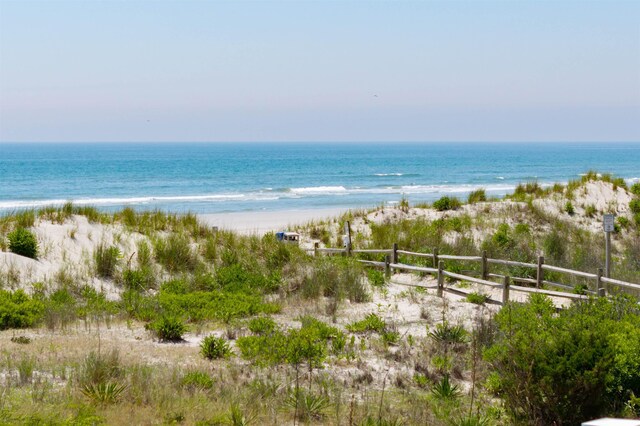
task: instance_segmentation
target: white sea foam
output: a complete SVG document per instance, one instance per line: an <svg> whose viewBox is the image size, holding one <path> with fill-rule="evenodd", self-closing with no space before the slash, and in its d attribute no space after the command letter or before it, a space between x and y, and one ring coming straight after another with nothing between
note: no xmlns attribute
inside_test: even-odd
<svg viewBox="0 0 640 426"><path fill-rule="evenodd" d="M381 177L390 176L402 176L405 174L401 173L376 173L373 175Z"/></svg>
<svg viewBox="0 0 640 426"><path fill-rule="evenodd" d="M318 186L316 187L309 187L291 188L290 191L297 194L323 194L344 193L348 190L343 186Z"/></svg>

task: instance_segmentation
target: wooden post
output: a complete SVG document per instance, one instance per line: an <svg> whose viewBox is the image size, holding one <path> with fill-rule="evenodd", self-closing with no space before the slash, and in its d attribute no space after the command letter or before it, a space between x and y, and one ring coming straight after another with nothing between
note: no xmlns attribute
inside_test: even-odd
<svg viewBox="0 0 640 426"><path fill-rule="evenodd" d="M387 254L385 257L385 275L387 279L390 278L391 274L391 270L390 266L391 260L391 256Z"/></svg>
<svg viewBox="0 0 640 426"><path fill-rule="evenodd" d="M438 249L436 248L434 248L433 253L433 266L434 268L438 268L439 263L438 254Z"/></svg>
<svg viewBox="0 0 640 426"><path fill-rule="evenodd" d="M345 252L347 257L351 256L351 251L352 247L351 236L350 222L346 220L345 227L345 234L347 237L347 243L345 248Z"/></svg>
<svg viewBox="0 0 640 426"><path fill-rule="evenodd" d="M394 264L397 264L398 262L398 255L397 251L398 249L398 245L397 243L393 243L392 251L393 251L392 259Z"/></svg>
<svg viewBox="0 0 640 426"><path fill-rule="evenodd" d="M510 295L509 293L510 289L510 280L509 276L504 276L503 283L502 304L502 305L506 305L509 301Z"/></svg>
<svg viewBox="0 0 640 426"><path fill-rule="evenodd" d="M319 242L314 242L314 257L317 257L318 256Z"/></svg>
<svg viewBox="0 0 640 426"><path fill-rule="evenodd" d="M606 296L606 292L605 288L599 288L597 293L598 293L599 298L600 297L604 297Z"/></svg>
<svg viewBox="0 0 640 426"><path fill-rule="evenodd" d="M489 271L488 270L487 254L486 250L482 252L482 278L483 280L487 280Z"/></svg>
<svg viewBox="0 0 640 426"><path fill-rule="evenodd" d="M444 263L443 261L439 261L438 266L438 272L437 279L438 283L437 296L439 297L443 297L444 283L444 279L445 277L443 271L444 267Z"/></svg>
<svg viewBox="0 0 640 426"><path fill-rule="evenodd" d="M604 287L601 279L603 275L603 268L598 268L597 272L596 287L596 291L600 296L600 291L601 289L604 293L606 290L606 284Z"/></svg>
<svg viewBox="0 0 640 426"><path fill-rule="evenodd" d="M544 263L544 256L540 256L538 257L537 268L537 273L536 288L540 288L542 287L542 283L544 279L544 270L543 272L542 266Z"/></svg>

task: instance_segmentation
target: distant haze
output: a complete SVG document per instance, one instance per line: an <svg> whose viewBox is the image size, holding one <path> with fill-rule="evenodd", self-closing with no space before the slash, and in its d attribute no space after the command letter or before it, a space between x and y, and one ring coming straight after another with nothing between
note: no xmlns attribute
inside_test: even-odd
<svg viewBox="0 0 640 426"><path fill-rule="evenodd" d="M0 1L0 141L518 141L640 141L640 1L267 1Z"/></svg>

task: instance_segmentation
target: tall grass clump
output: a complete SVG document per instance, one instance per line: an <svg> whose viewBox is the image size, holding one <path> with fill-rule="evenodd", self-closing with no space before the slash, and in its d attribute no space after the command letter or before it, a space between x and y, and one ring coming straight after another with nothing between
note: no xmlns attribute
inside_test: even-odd
<svg viewBox="0 0 640 426"><path fill-rule="evenodd" d="M23 227L17 227L15 230L8 234L9 246L10 251L16 254L34 259L36 259L38 254L38 243L34 233Z"/></svg>
<svg viewBox="0 0 640 426"><path fill-rule="evenodd" d="M156 261L162 265L169 273L184 272L193 272L198 265L198 258L191 248L189 238L183 235L177 234L172 234L165 238L159 238L154 241L154 253Z"/></svg>
<svg viewBox="0 0 640 426"><path fill-rule="evenodd" d="M97 276L104 278L114 278L120 258L120 250L115 246L108 246L102 241L94 251L94 258Z"/></svg>
<svg viewBox="0 0 640 426"><path fill-rule="evenodd" d="M484 187L479 189L471 192L468 197L468 202L469 204L473 204L479 202L483 202L487 201L486 194Z"/></svg>

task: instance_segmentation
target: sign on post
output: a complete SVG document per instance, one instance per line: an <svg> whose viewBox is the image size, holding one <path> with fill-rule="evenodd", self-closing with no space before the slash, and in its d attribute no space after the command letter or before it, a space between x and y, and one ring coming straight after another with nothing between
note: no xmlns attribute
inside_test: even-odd
<svg viewBox="0 0 640 426"><path fill-rule="evenodd" d="M606 236L605 245L606 254L605 255L605 277L610 278L611 261L610 248L611 244L610 235L615 230L614 224L615 214L605 214L603 217L603 221L604 231Z"/></svg>
<svg viewBox="0 0 640 426"><path fill-rule="evenodd" d="M614 232L614 223L615 215L611 214L605 214L603 223L604 223L604 232Z"/></svg>

